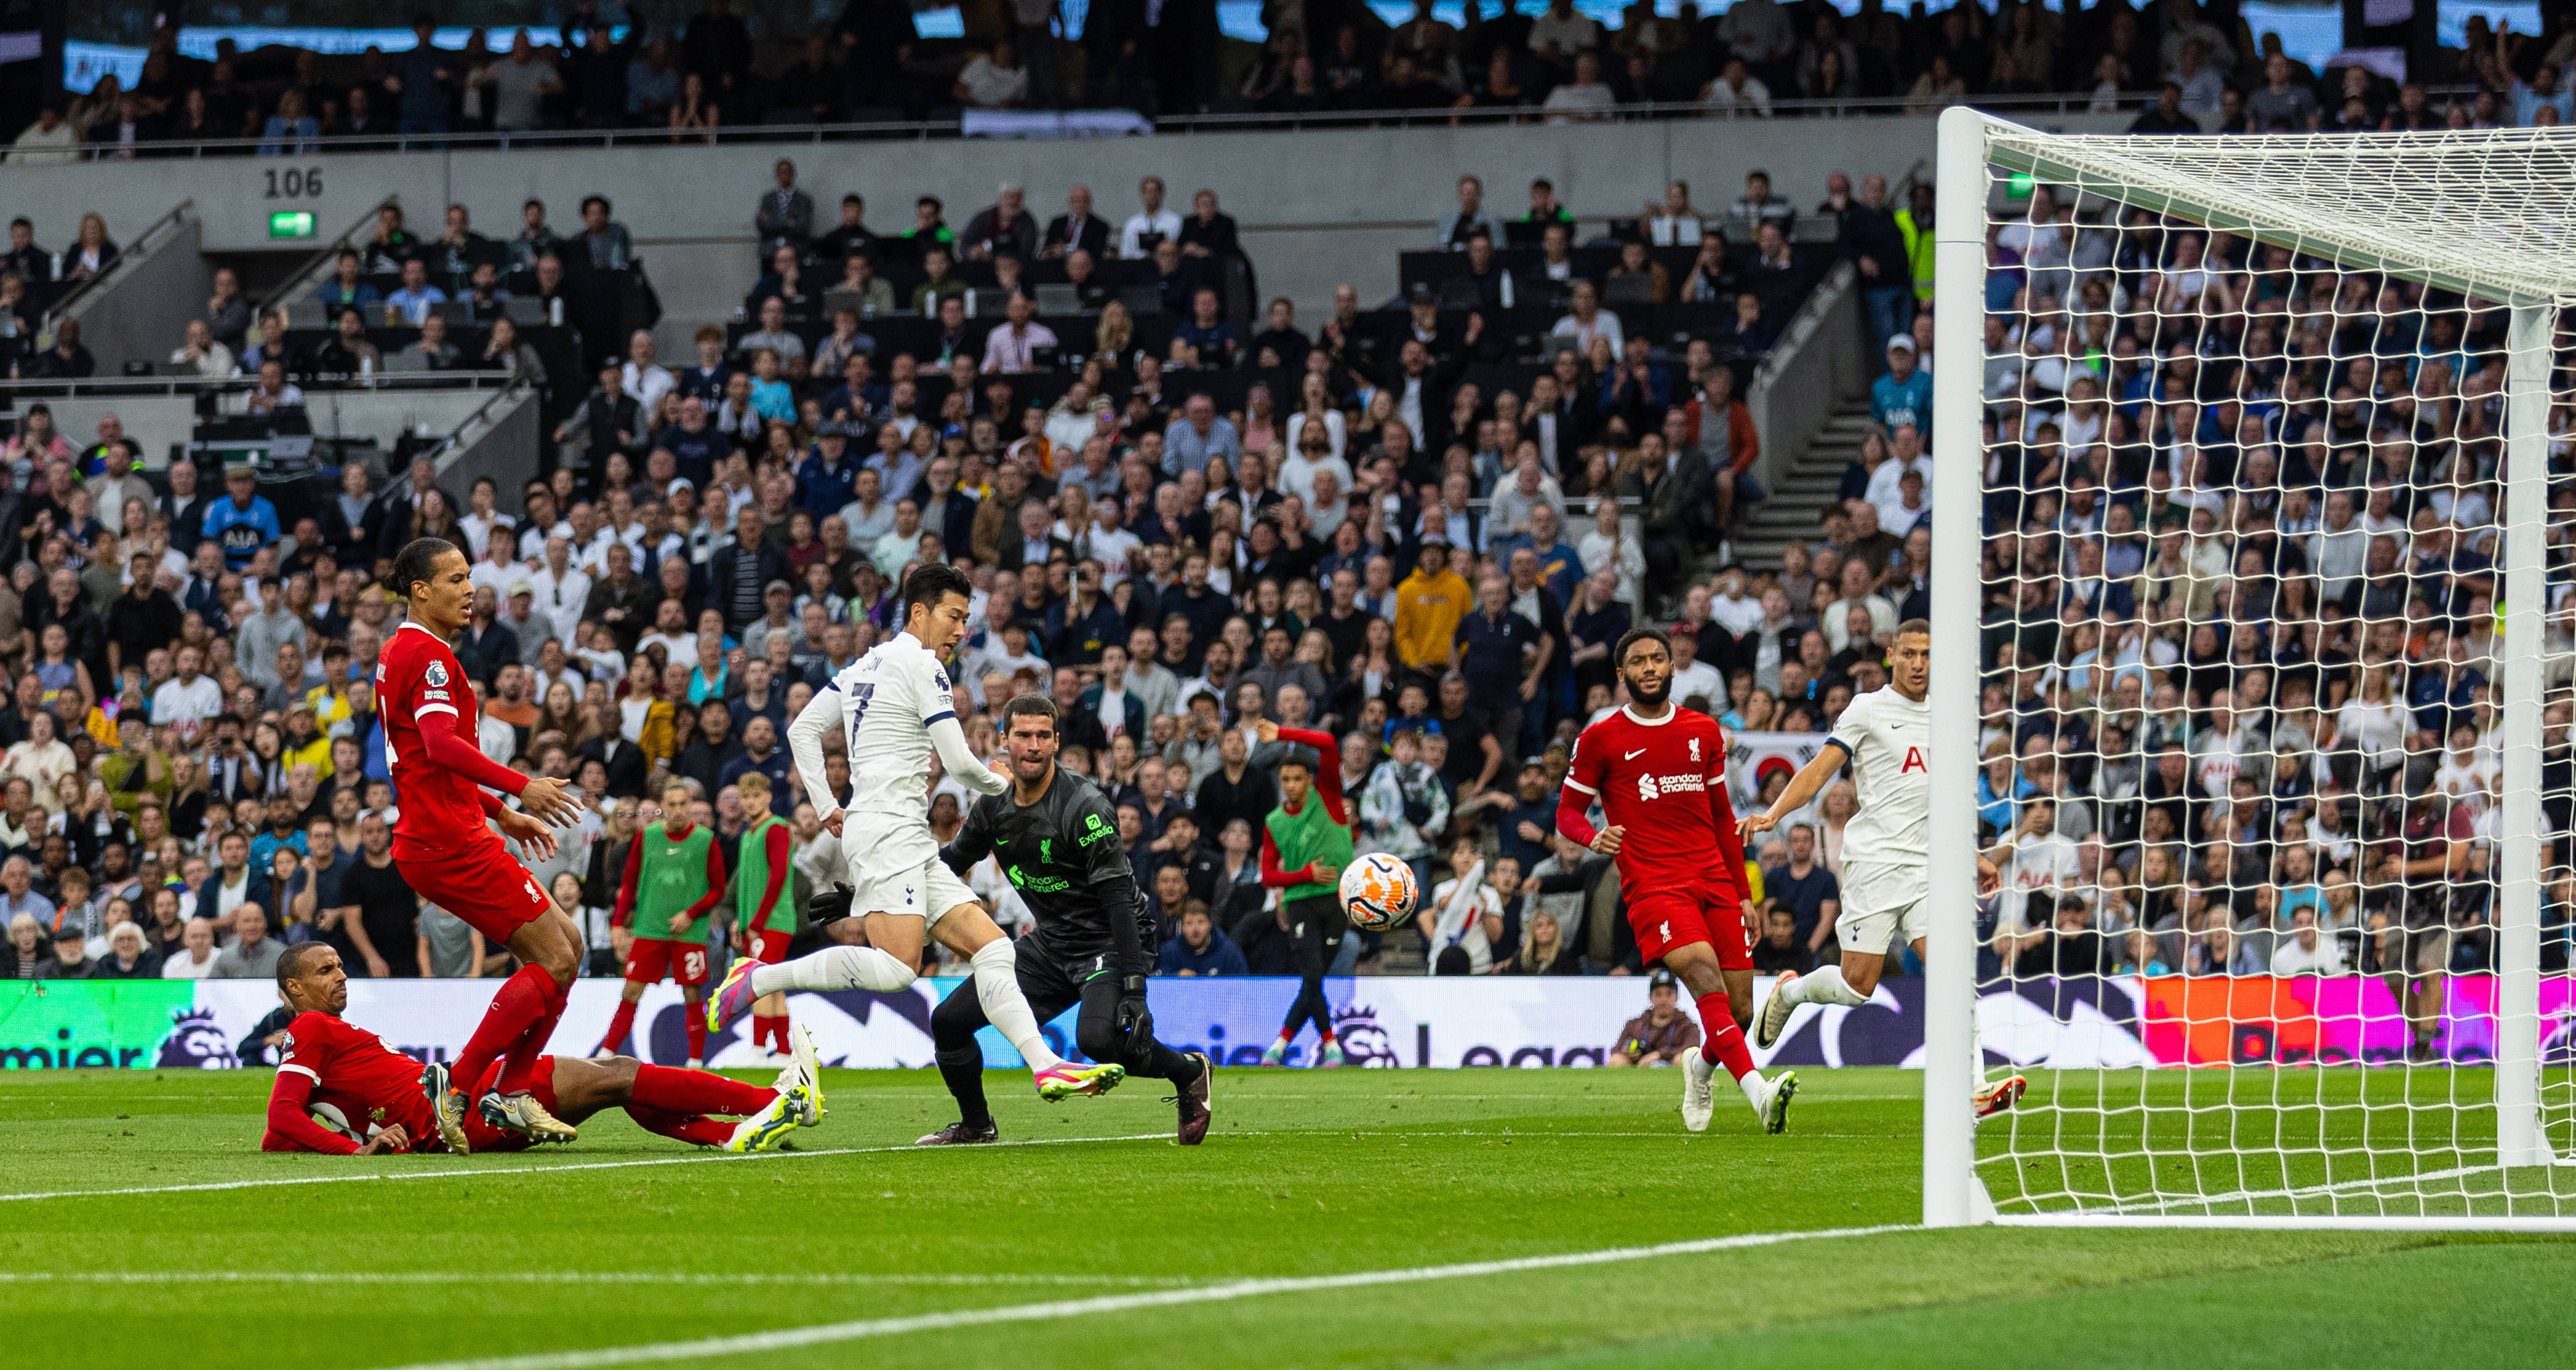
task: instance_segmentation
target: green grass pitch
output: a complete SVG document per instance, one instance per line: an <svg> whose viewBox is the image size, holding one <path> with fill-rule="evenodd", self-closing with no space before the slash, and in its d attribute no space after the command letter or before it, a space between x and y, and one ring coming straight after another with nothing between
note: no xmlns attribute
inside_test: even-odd
<svg viewBox="0 0 2576 1370"><path fill-rule="evenodd" d="M2562 1293L2576 1278L2576 1241L2460 1234L1998 1229L1882 1232L1319 1288L1243 1282L1518 1260L1704 1239L1913 1224L1919 1215L1919 1073L1806 1071L1788 1136L1761 1136L1728 1089L1710 1133L1681 1131L1674 1071L1239 1072L1219 1075L1216 1126L1202 1149L1175 1149L1155 1081L1051 1108L1028 1096L1024 1075L996 1073L990 1087L1006 1138L1044 1145L915 1152L908 1142L953 1115L933 1073L830 1073L831 1115L792 1155L738 1159L691 1151L605 1114L574 1148L542 1155L342 1159L257 1153L267 1073L68 1072L0 1075L0 1366L348 1367L426 1364L955 1367L1552 1366L2442 1366L2545 1363L2576 1343ZM802 1330L709 1353L685 1343Z"/></svg>

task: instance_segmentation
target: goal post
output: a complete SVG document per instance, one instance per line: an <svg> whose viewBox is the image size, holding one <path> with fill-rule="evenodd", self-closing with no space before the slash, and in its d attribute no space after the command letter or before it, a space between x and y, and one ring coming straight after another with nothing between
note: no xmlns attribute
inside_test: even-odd
<svg viewBox="0 0 2576 1370"><path fill-rule="evenodd" d="M1954 107L1939 121L1930 476L1933 776L1929 921L1924 1014L1924 1222L2576 1229L2576 997L2569 986L2571 721L2576 721L2576 472L2568 306L2576 303L2576 129L2193 137L2048 134ZM2022 1107L1978 1125L1969 1093L2006 1064L2032 1077ZM1979 853L1996 854L2006 889L1979 897Z"/></svg>

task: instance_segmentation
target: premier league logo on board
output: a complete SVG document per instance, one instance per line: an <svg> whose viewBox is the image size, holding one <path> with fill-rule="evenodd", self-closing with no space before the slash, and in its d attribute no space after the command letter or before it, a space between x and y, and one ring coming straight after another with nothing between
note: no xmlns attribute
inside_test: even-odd
<svg viewBox="0 0 2576 1370"><path fill-rule="evenodd" d="M173 1011L173 1028L159 1045L156 1066L166 1068L215 1070L237 1068L240 1064L229 1042L215 1021L215 1011L211 1006Z"/></svg>
<svg viewBox="0 0 2576 1370"><path fill-rule="evenodd" d="M1354 1066L1393 1068L1401 1065L1384 1028L1377 1020L1373 1007L1352 1005L1333 1011L1334 1030L1347 1062Z"/></svg>

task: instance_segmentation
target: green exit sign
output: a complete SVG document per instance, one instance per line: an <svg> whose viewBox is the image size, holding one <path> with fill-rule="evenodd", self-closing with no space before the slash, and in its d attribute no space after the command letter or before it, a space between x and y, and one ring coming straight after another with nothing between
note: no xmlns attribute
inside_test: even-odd
<svg viewBox="0 0 2576 1370"><path fill-rule="evenodd" d="M313 237L315 232L315 218L311 211L277 211L268 215L268 236L272 239L296 239Z"/></svg>

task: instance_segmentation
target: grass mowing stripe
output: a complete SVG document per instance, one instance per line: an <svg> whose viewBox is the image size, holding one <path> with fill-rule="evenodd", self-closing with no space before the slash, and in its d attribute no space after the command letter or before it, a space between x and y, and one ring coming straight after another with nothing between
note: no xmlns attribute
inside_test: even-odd
<svg viewBox="0 0 2576 1370"><path fill-rule="evenodd" d="M1885 1225L1752 1234L1533 1257L1306 1277L1261 1278L1170 1290L831 1323L757 1333L586 1350L416 1363L398 1370L571 1370L763 1353L933 1330L1057 1320L1275 1295L1407 1284L1572 1267L1620 1263L1779 1245L1791 1242L1918 1231L1913 1225Z"/></svg>
<svg viewBox="0 0 2576 1370"><path fill-rule="evenodd" d="M374 1181L401 1181L555 1174L612 1169L874 1154L897 1154L946 1149L901 1145L833 1148L747 1154L688 1155L634 1160L578 1163L562 1165L533 1164L518 1166L299 1176L175 1185L0 1194L0 1202L35 1201L217 1191ZM1113 1136L1027 1139L984 1144L983 1148L1048 1146L1171 1139L1166 1133Z"/></svg>
<svg viewBox="0 0 2576 1370"><path fill-rule="evenodd" d="M1184 1287L1200 1282L1192 1277L1017 1273L892 1274L888 1273L813 1274L741 1272L384 1271L380 1272L304 1271L0 1272L0 1285L67 1284L139 1285L224 1283L314 1285L442 1285L451 1284L775 1286L828 1287L890 1285L961 1287L1008 1285L1126 1286L1152 1288Z"/></svg>

